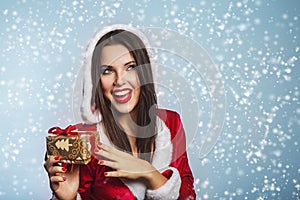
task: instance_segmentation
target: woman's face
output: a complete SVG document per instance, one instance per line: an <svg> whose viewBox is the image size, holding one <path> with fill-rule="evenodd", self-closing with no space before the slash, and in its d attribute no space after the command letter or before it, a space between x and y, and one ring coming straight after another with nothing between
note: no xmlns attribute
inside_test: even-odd
<svg viewBox="0 0 300 200"><path fill-rule="evenodd" d="M136 65L135 60L129 52L127 48L122 45L112 45L103 47L101 54L101 78L102 88L104 95L111 103L114 109L121 113L129 113L133 111L139 100L140 90L140 83L136 69L135 70Z"/></svg>

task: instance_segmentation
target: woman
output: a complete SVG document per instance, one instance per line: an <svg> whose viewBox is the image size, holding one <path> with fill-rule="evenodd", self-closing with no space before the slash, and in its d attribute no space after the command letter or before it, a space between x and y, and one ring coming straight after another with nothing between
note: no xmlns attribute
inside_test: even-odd
<svg viewBox="0 0 300 200"><path fill-rule="evenodd" d="M88 47L85 60L84 89L82 109L82 117L86 123L77 125L78 130L97 130L100 135L100 139L91 162L87 165L75 166L62 166L58 165L60 157L50 156L44 164L49 176L50 185L54 195L53 199L161 199L195 199L195 193L193 187L193 177L188 162L187 155L185 151L185 137L183 128L178 114L174 112L157 108L157 102L149 56L144 43L140 38L144 38L141 33L128 27L121 29L119 25L110 27L98 33L91 41Z"/></svg>

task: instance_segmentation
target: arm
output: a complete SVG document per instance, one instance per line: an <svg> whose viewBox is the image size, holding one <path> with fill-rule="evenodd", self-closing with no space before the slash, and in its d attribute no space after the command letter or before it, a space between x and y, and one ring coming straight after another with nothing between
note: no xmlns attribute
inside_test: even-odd
<svg viewBox="0 0 300 200"><path fill-rule="evenodd" d="M169 168L162 173L168 180L166 183L156 190L147 190L147 197L150 199L165 199L164 197L168 196L168 199L176 199L183 200L192 199L196 199L196 195L193 187L194 179L191 171L189 166L188 159L186 151L186 145L185 134L179 115L175 112L163 110L158 110L158 116L164 121L166 125L169 129L171 134L171 140L173 148L172 157L172 161Z"/></svg>
<svg viewBox="0 0 300 200"><path fill-rule="evenodd" d="M158 114L165 122L171 133L171 137L173 148L173 160L170 166L176 168L180 175L181 182L180 191L180 195L178 199L182 200L185 199L196 199L196 195L194 189L194 179L188 162L188 158L186 150L186 140L185 133L180 117L176 112L160 110Z"/></svg>
<svg viewBox="0 0 300 200"><path fill-rule="evenodd" d="M168 199L188 200L192 200L196 199L195 191L194 190L193 185L194 179L189 166L187 157L186 153L183 155L170 165L172 166L168 168L168 169L161 173L161 174L167 178L167 181L162 186L158 188L153 190L149 189L147 191L147 195L148 199L166 199L166 196L168 196Z"/></svg>
<svg viewBox="0 0 300 200"><path fill-rule="evenodd" d="M196 196L193 185L194 184L194 180L188 161L188 157L186 151L186 141L185 134L182 123L178 114L176 113L174 118L172 119L174 120L173 124L175 125L172 131L171 130L173 149L173 161L171 165L172 166L178 169L182 181L180 189L180 195L179 199L196 199Z"/></svg>
<svg viewBox="0 0 300 200"><path fill-rule="evenodd" d="M171 164L171 166L175 167L179 172L180 174L181 182L180 191L180 195L178 199L182 200L191 199L196 199L196 196L193 185L194 181L194 179L188 163L188 160L187 155L185 152L184 154Z"/></svg>

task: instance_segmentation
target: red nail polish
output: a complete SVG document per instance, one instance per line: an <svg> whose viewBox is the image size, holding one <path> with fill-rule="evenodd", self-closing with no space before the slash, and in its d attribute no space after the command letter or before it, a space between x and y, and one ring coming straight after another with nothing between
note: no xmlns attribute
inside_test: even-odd
<svg viewBox="0 0 300 200"><path fill-rule="evenodd" d="M56 156L53 158L57 161L60 160L60 156Z"/></svg>
<svg viewBox="0 0 300 200"><path fill-rule="evenodd" d="M68 179L65 177L63 177L63 181L66 181Z"/></svg>
<svg viewBox="0 0 300 200"><path fill-rule="evenodd" d="M108 172L104 172L104 176L107 176L108 174Z"/></svg>
<svg viewBox="0 0 300 200"><path fill-rule="evenodd" d="M100 141L96 144L99 146L103 145L102 144Z"/></svg>
<svg viewBox="0 0 300 200"><path fill-rule="evenodd" d="M94 150L95 153L98 153L99 151L96 147Z"/></svg>
<svg viewBox="0 0 300 200"><path fill-rule="evenodd" d="M98 163L99 165L100 163L100 165L104 163L103 159L102 161L101 159Z"/></svg>
<svg viewBox="0 0 300 200"><path fill-rule="evenodd" d="M62 171L65 172L68 170L64 167L62 167Z"/></svg>

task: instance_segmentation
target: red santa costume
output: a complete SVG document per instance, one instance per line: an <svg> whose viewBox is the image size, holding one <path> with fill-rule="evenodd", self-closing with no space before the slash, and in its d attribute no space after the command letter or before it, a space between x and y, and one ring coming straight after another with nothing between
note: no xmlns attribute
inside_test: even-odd
<svg viewBox="0 0 300 200"><path fill-rule="evenodd" d="M142 199L153 199L157 200L178 199L195 199L196 197L193 186L194 181L192 173L189 166L186 150L186 143L184 130L179 115L175 112L161 109L157 109L157 136L155 140L155 148L151 164L168 179L162 186L157 189L153 190L148 189L141 181L118 178L105 177L104 172L113 170L110 167L99 165L97 159L93 158L89 164L80 166L80 181L78 191L77 199L89 200L94 199L102 200L115 199L125 200ZM114 146L109 140L104 131L101 120L103 116L97 111L91 111L92 86L91 75L91 62L94 49L99 39L105 34L114 29L124 29L132 32L141 38L147 47L148 44L146 38L137 30L125 25L113 25L99 32L91 39L86 52L84 67L84 74L83 99L81 109L82 117L85 123L76 125L78 130L97 130L100 135L100 141L109 146Z"/></svg>
<svg viewBox="0 0 300 200"><path fill-rule="evenodd" d="M108 178L104 176L104 172L113 170L108 167L98 165L98 160L94 158L92 160L89 164L80 166L80 184L78 192L81 199L118 199L122 200L143 199L165 199L195 199L195 193L193 187L193 176L188 163L188 159L185 150L185 135L179 115L173 111L158 109L157 113L160 119L158 121L158 135L156 139L156 147L152 161L152 165L164 175L169 180L162 186L155 190L149 190L140 181L132 181L124 179L114 178ZM76 126L80 130L98 130L100 134L101 142L111 146L112 145L104 133L100 124L96 125L86 125L80 124Z"/></svg>

